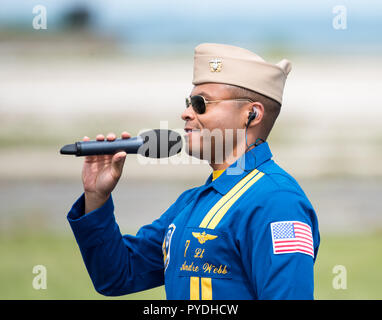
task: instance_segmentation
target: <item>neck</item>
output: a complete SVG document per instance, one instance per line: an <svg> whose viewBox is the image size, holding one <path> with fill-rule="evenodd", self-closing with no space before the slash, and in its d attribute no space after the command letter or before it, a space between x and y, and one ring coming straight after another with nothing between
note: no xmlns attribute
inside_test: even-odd
<svg viewBox="0 0 382 320"><path fill-rule="evenodd" d="M210 165L213 170L213 171L220 170L225 170L228 166L229 168L230 164L225 162L221 164L218 164L210 163Z"/></svg>
<svg viewBox="0 0 382 320"><path fill-rule="evenodd" d="M266 141L262 139L257 139L255 143L256 144L251 144L248 149L248 147L244 145L242 145L235 147L230 155L224 159L223 163L218 163L218 164L211 161L209 164L212 167L213 171L220 170L224 170L227 168L243 155L246 152L254 148L258 145Z"/></svg>
<svg viewBox="0 0 382 320"><path fill-rule="evenodd" d="M241 144L236 146L235 146L232 151L228 156L224 157L224 161L222 162L216 163L212 160L209 164L214 171L217 170L224 170L230 166L232 164L244 154L246 150L245 144Z"/></svg>

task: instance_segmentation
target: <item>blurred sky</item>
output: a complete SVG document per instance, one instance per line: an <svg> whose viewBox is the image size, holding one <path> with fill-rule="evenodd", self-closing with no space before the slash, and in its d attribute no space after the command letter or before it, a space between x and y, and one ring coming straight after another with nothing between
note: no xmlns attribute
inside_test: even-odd
<svg viewBox="0 0 382 320"><path fill-rule="evenodd" d="M312 1L292 0L286 1L278 0L260 1L242 0L232 1L210 0L184 0L180 1L168 0L157 1L153 0L57 0L53 1L39 0L20 0L16 1L2 0L0 8L0 28L14 26L31 28L33 6L41 4L46 6L48 13L48 30L53 31L59 29L63 14L73 7L86 7L91 13L91 27L96 33L113 36L123 44L127 43L148 48L154 44L162 50L174 50L176 44L190 46L203 42L221 42L244 46L250 49L268 48L277 45L276 49L303 52L326 53L347 53L376 54L382 52L382 2L367 0L362 1L330 0ZM336 30L332 27L333 8L338 5L344 5L347 10L347 30Z"/></svg>

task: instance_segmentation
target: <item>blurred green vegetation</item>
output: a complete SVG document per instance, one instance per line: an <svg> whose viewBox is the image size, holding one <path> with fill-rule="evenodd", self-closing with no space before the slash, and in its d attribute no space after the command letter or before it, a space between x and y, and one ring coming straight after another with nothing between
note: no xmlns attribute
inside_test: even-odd
<svg viewBox="0 0 382 320"><path fill-rule="evenodd" d="M329 236L321 235L321 243L315 267L315 299L382 299L382 275L381 271L382 261L382 230L369 234L359 234L357 233L345 235L333 235ZM346 268L347 278L347 289L333 289L332 282L337 273L333 273L333 268L337 265L341 265Z"/></svg>
<svg viewBox="0 0 382 320"><path fill-rule="evenodd" d="M23 232L17 231L0 236L0 252L1 256L0 271L0 299L164 299L165 295L163 286L150 290L120 297L106 297L99 294L95 291L82 259L79 249L73 236L62 234L57 234L47 231L39 234L28 231ZM35 265L42 265L46 267L47 271L47 289L35 290L32 286L33 278L37 275L32 273L32 270Z"/></svg>
<svg viewBox="0 0 382 320"><path fill-rule="evenodd" d="M94 289L83 262L74 237L68 234L45 231L39 234L28 231L7 232L0 235L0 252L1 256L0 271L0 299L165 299L164 286L142 292L120 297L105 297L97 293ZM382 299L382 274L380 270L382 263L382 255L380 249L382 245L382 231L371 234L322 235L320 249L315 268L315 299ZM33 277L37 276L31 272L35 265L44 265L47 269L47 290L35 290L32 286ZM344 265L347 271L347 290L336 290L331 286L334 277L333 270L334 265Z"/></svg>

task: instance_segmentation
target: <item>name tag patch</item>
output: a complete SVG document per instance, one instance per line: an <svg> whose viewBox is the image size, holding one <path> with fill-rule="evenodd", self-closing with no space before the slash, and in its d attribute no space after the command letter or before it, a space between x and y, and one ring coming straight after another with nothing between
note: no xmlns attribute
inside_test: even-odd
<svg viewBox="0 0 382 320"><path fill-rule="evenodd" d="M215 230L200 228L188 227L187 230L184 242L182 263L177 266L178 270L178 275L190 277L200 277L223 278L230 279L232 278L230 265L229 263L229 250L226 236L223 232L219 232Z"/></svg>

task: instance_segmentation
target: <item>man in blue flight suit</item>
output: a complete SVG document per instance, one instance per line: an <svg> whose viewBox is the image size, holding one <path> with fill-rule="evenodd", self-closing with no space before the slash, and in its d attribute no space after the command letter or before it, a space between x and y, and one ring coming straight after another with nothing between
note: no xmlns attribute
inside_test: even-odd
<svg viewBox="0 0 382 320"><path fill-rule="evenodd" d="M85 191L69 211L68 219L77 241L86 266L95 288L99 293L110 296L127 294L151 288L165 284L166 297L172 299L313 299L313 268L320 242L317 218L314 209L296 180L275 163L266 140L280 112L284 85L292 64L285 59L276 64L270 64L254 53L241 48L227 45L206 43L195 47L193 87L190 97L186 99L186 108L181 116L185 123L187 153L208 160L213 170L204 185L185 191L154 223L142 227L135 236L121 234L115 220L113 202L111 194L121 175L126 154L121 152L108 156L89 156L85 158L82 176ZM223 133L220 143L215 139L205 139L212 130ZM114 133L107 135L108 140L117 139ZM121 138L128 139L131 135L124 131ZM104 135L97 135L96 140L105 140ZM224 145L224 154L217 152ZM233 136L226 135L231 130Z"/></svg>

